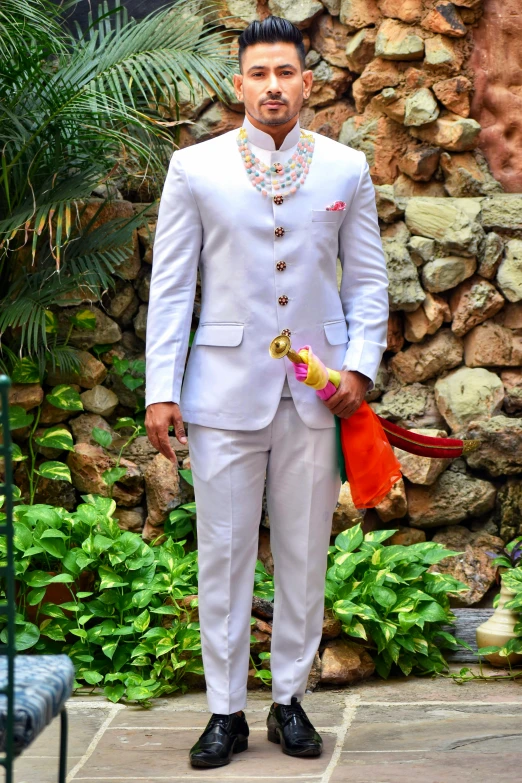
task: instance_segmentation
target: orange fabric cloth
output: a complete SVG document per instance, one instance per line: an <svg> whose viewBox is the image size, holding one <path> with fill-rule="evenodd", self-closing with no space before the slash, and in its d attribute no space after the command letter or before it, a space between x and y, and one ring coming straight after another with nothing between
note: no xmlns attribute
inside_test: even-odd
<svg viewBox="0 0 522 783"><path fill-rule="evenodd" d="M354 504L358 508L366 508L373 507L383 500L392 487L402 476L400 465L398 461L377 416L367 402L363 401L357 411L348 418L341 419L341 444L344 457L346 471Z"/></svg>

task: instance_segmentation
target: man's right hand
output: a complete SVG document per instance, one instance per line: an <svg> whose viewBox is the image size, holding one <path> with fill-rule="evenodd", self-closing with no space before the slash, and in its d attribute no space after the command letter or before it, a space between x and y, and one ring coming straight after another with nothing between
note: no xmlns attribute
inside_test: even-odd
<svg viewBox="0 0 522 783"><path fill-rule="evenodd" d="M177 459L169 441L169 426L173 424L176 437L181 444L187 444L187 439L184 429L182 415L178 404L171 402L152 403L146 408L145 425L149 440L154 447L169 460L177 464Z"/></svg>

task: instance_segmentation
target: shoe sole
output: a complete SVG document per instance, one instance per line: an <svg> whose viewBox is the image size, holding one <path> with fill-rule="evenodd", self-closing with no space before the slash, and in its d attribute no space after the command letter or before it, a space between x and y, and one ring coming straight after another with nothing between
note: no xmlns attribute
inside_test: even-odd
<svg viewBox="0 0 522 783"><path fill-rule="evenodd" d="M226 759L214 763L210 763L201 759L190 759L191 766L195 768L211 768L224 766L230 763L232 754L243 752L248 749L248 739L240 740L236 740L233 746L231 755Z"/></svg>
<svg viewBox="0 0 522 783"><path fill-rule="evenodd" d="M268 730L267 735L267 740L275 744L281 744L282 752L287 755L295 757L316 757L320 756L322 752L322 748L314 749L316 748L311 748L299 751L292 751L287 748L281 735L281 731L277 729L272 731Z"/></svg>

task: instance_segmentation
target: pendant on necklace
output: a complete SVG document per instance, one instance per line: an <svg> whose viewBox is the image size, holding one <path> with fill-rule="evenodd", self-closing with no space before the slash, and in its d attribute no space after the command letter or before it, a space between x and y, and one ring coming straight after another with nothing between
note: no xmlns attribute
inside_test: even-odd
<svg viewBox="0 0 522 783"><path fill-rule="evenodd" d="M282 205L284 201L284 200L283 196L279 195L277 195L273 197L273 202L277 205Z"/></svg>

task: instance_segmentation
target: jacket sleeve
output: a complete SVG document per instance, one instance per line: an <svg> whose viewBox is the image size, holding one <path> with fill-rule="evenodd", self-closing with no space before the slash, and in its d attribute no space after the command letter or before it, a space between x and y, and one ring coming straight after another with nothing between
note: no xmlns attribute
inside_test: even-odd
<svg viewBox="0 0 522 783"><path fill-rule="evenodd" d="M340 294L348 327L349 344L341 370L357 370L371 379L368 390L373 388L377 373L387 342L387 330L389 310L388 295L388 276L380 236L373 184L370 177L368 165L364 157L357 189L341 226L339 234L339 254L342 270Z"/></svg>
<svg viewBox="0 0 522 783"><path fill-rule="evenodd" d="M183 375L187 353L203 232L200 214L178 154L176 151L172 156L160 203L153 250L153 260L146 334L146 406L158 402L179 402Z"/></svg>

